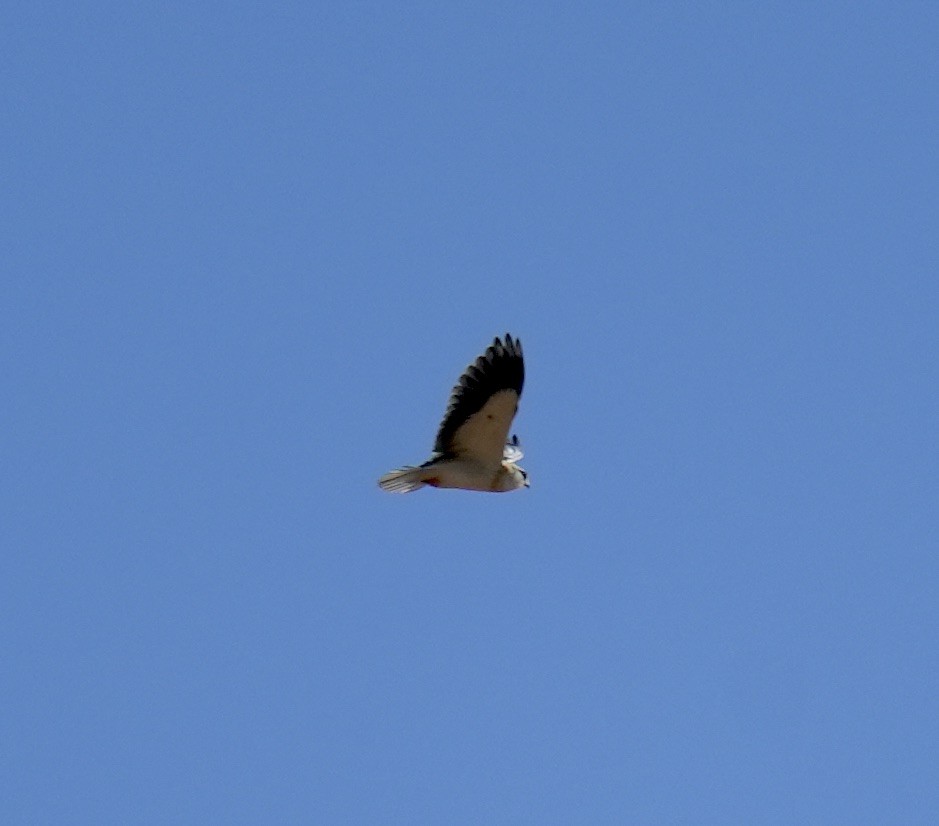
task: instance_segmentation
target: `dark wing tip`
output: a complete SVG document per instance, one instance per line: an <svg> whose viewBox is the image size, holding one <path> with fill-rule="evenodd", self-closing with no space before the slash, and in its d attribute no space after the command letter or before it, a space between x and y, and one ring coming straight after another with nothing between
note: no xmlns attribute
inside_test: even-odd
<svg viewBox="0 0 939 826"><path fill-rule="evenodd" d="M505 341L504 348L510 353L521 358L522 354L521 340L517 338L513 338L511 334L507 332L504 337ZM496 338L495 343L502 344L498 338Z"/></svg>

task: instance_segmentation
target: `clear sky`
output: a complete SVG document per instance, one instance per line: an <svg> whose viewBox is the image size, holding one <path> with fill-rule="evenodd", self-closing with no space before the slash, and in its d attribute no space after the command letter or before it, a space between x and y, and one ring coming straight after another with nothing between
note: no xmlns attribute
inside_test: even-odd
<svg viewBox="0 0 939 826"><path fill-rule="evenodd" d="M929 3L288 3L278 4L12 3L1 26L0 355L4 393L0 413L0 821L6 824L204 823L650 824L939 823L939 6ZM524 341L528 377L517 423L532 488L500 496L430 489L395 497L377 489L379 474L426 458L453 382L495 335L509 331Z"/></svg>

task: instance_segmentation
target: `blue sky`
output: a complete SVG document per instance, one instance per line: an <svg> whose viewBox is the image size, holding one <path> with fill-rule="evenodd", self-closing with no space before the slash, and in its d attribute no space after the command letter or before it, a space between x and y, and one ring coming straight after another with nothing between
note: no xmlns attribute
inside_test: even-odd
<svg viewBox="0 0 939 826"><path fill-rule="evenodd" d="M9 7L0 30L2 171L0 485L0 819L5 823L939 823L939 277L939 10L923 3L717 4L201 4L32 4ZM428 490L401 498L381 493L374 482L387 469L425 458L454 380L493 336L509 330L525 342L527 382L517 423L532 489L502 496Z"/></svg>

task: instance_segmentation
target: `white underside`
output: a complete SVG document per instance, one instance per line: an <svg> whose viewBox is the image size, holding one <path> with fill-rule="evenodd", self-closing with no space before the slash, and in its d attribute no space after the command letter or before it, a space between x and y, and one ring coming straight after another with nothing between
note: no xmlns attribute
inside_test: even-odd
<svg viewBox="0 0 939 826"><path fill-rule="evenodd" d="M526 486L525 481L516 467L510 464L501 462L495 465L486 464L466 459L447 459L433 462L424 467L406 468L390 472L379 480L379 485L386 491L400 493L410 492L426 485L437 487L487 492L505 492Z"/></svg>
<svg viewBox="0 0 939 826"><path fill-rule="evenodd" d="M473 461L462 459L456 459L437 462L425 469L431 473L437 487L484 491L501 490L498 486L503 469L502 465L490 466Z"/></svg>

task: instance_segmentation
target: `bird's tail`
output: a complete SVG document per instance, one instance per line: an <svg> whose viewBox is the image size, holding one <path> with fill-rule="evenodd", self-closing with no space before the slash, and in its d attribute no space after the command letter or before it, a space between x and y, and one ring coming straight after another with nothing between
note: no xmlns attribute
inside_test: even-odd
<svg viewBox="0 0 939 826"><path fill-rule="evenodd" d="M426 483L421 479L424 475L424 468L407 466L384 474L378 481L379 486L386 491L396 493L408 493L423 487Z"/></svg>

